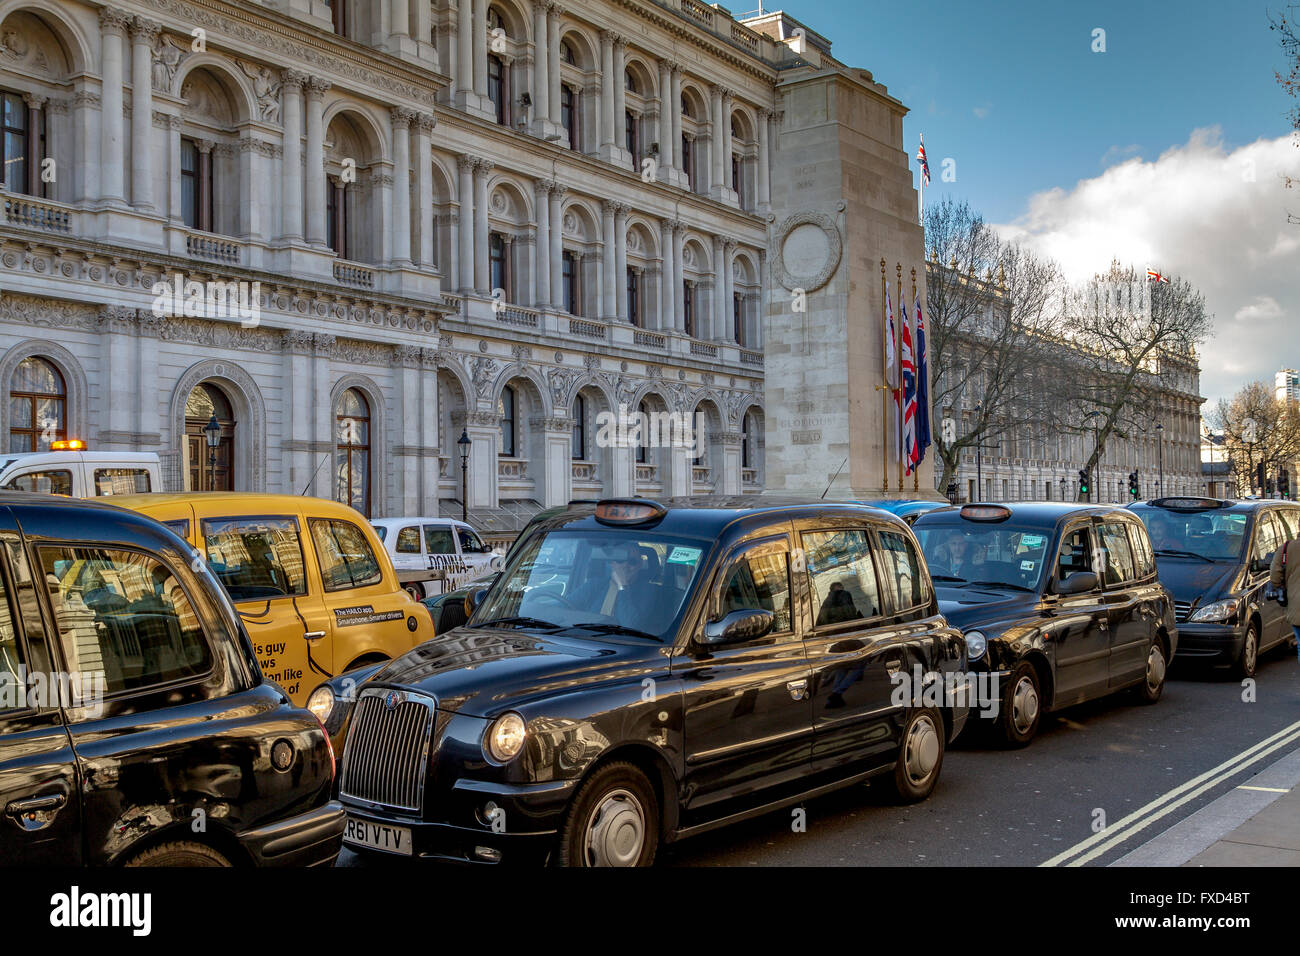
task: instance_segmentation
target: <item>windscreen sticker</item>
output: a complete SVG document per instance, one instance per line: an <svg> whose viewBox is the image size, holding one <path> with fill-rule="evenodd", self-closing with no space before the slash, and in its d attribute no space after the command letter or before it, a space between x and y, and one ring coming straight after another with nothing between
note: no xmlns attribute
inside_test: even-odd
<svg viewBox="0 0 1300 956"><path fill-rule="evenodd" d="M701 554L702 549L680 546L676 546L666 559L668 563L692 565L696 564Z"/></svg>
<svg viewBox="0 0 1300 956"><path fill-rule="evenodd" d="M1035 568L1036 562L1032 560L1022 560L1020 567L1021 570L1027 572L1032 572Z"/></svg>
<svg viewBox="0 0 1300 956"><path fill-rule="evenodd" d="M1020 545L1030 548L1038 548L1043 546L1045 542L1045 536L1041 535L1022 535L1020 539Z"/></svg>
<svg viewBox="0 0 1300 956"><path fill-rule="evenodd" d="M396 610L376 613L372 605L350 607L340 608L334 610L336 617L336 627L346 627L379 623L404 618L404 611Z"/></svg>

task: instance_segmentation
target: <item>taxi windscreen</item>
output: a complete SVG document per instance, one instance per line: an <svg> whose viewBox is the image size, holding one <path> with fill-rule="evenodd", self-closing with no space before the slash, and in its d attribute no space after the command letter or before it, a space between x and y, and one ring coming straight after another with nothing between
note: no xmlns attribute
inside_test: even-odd
<svg viewBox="0 0 1300 956"><path fill-rule="evenodd" d="M470 622L471 626L516 626L606 634L625 634L670 642L685 603L706 556L709 541L628 530L606 532L557 530L530 535Z"/></svg>
<svg viewBox="0 0 1300 956"><path fill-rule="evenodd" d="M1249 514L1244 512L1187 512L1147 506L1140 506L1132 509L1147 527L1153 548L1157 554L1188 554L1215 561L1235 561L1240 559L1246 542Z"/></svg>
<svg viewBox="0 0 1300 956"><path fill-rule="evenodd" d="M1027 589L1037 589L1047 559L1052 533L1048 528L1019 526L1009 523L989 524L963 521L959 524L913 526L936 586L964 586L969 584L998 585Z"/></svg>

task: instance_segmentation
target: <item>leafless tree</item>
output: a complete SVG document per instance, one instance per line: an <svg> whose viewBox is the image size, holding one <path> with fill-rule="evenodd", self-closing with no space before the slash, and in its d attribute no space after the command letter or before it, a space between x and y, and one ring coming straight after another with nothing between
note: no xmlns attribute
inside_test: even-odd
<svg viewBox="0 0 1300 956"><path fill-rule="evenodd" d="M1208 417L1212 427L1224 434L1224 445L1239 490L1254 489L1263 494L1257 478L1258 466L1263 465L1268 476L1274 476L1278 468L1287 466L1300 456L1300 404L1277 398L1274 387L1262 381L1248 384L1230 399L1222 399Z"/></svg>
<svg viewBox="0 0 1300 956"><path fill-rule="evenodd" d="M1286 63L1285 71L1276 71L1275 75L1278 83L1288 95L1298 102L1289 112L1288 117L1296 133L1295 144L1300 148L1300 5L1291 4L1279 14L1270 16L1270 29L1277 32ZM1285 176L1286 188L1294 188L1300 181L1300 177ZM1288 213L1288 222L1300 223L1300 217Z"/></svg>

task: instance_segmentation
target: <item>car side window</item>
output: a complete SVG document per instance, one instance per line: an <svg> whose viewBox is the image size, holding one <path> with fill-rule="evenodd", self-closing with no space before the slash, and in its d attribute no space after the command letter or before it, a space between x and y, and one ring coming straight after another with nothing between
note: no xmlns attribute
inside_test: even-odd
<svg viewBox="0 0 1300 956"><path fill-rule="evenodd" d="M912 609L929 602L929 592L917 553L911 542L900 533L892 531L881 531L879 535L881 547L882 573L886 588L890 590L895 611L899 613Z"/></svg>
<svg viewBox="0 0 1300 956"><path fill-rule="evenodd" d="M1136 575L1139 580L1144 579L1155 573L1155 562L1151 542L1144 525L1140 522L1127 522L1134 559L1134 566Z"/></svg>
<svg viewBox="0 0 1300 956"><path fill-rule="evenodd" d="M201 525L208 565L234 601L275 599L307 593L306 575L297 521L291 517L205 518Z"/></svg>
<svg viewBox="0 0 1300 956"><path fill-rule="evenodd" d="M425 525L424 530L426 549L429 554L452 554L456 552L455 543L451 528L443 526Z"/></svg>
<svg viewBox="0 0 1300 956"><path fill-rule="evenodd" d="M488 549L484 546L479 538L472 530L458 527L456 530L459 537L462 553L469 554L485 553Z"/></svg>
<svg viewBox="0 0 1300 956"><path fill-rule="evenodd" d="M1253 559L1264 559L1277 550L1281 543L1281 536L1276 523L1273 520L1271 512L1261 512L1258 517L1255 535L1255 546L1253 552Z"/></svg>
<svg viewBox="0 0 1300 956"><path fill-rule="evenodd" d="M1080 525L1065 532L1062 538L1057 561L1057 579L1062 582L1071 575L1080 572L1093 570L1091 539L1087 527Z"/></svg>
<svg viewBox="0 0 1300 956"><path fill-rule="evenodd" d="M1295 508L1285 508L1276 512L1276 516L1283 526L1284 540L1290 540L1295 539L1300 532L1300 515Z"/></svg>
<svg viewBox="0 0 1300 956"><path fill-rule="evenodd" d="M136 691L204 675L212 667L212 653L196 612L177 577L164 563L152 556L134 551L93 548L41 547L39 555L65 656L84 696L100 681L104 694Z"/></svg>
<svg viewBox="0 0 1300 956"><path fill-rule="evenodd" d="M1102 575L1105 587L1117 587L1134 580L1136 576L1134 560L1124 522L1108 521L1099 524L1097 528L1103 562Z"/></svg>
<svg viewBox="0 0 1300 956"><path fill-rule="evenodd" d="M0 577L0 710L24 709L27 689L26 680L27 669L25 656L17 634L7 586Z"/></svg>
<svg viewBox="0 0 1300 956"><path fill-rule="evenodd" d="M806 532L802 536L812 594L815 626L819 627L879 616L882 607L871 549L867 532L854 529L832 531Z"/></svg>
<svg viewBox="0 0 1300 956"><path fill-rule="evenodd" d="M420 540L418 527L412 526L400 530L396 540L395 547L396 553L409 554L420 554Z"/></svg>
<svg viewBox="0 0 1300 956"><path fill-rule="evenodd" d="M792 631L791 598L788 552L771 550L765 553L757 551L741 558L734 564L719 597L720 618L735 610L767 610L775 615L773 634Z"/></svg>
<svg viewBox="0 0 1300 956"><path fill-rule="evenodd" d="M6 485L6 489L69 496L73 495L73 483L71 471L66 470L49 470L51 471L33 472L15 477Z"/></svg>
<svg viewBox="0 0 1300 956"><path fill-rule="evenodd" d="M94 483L96 496L149 493L151 489L149 472L145 469L115 468L103 468L94 470Z"/></svg>
<svg viewBox="0 0 1300 956"><path fill-rule="evenodd" d="M320 566L325 590L334 591L363 587L381 583L382 569L366 538L357 526L347 520L311 518L309 524Z"/></svg>

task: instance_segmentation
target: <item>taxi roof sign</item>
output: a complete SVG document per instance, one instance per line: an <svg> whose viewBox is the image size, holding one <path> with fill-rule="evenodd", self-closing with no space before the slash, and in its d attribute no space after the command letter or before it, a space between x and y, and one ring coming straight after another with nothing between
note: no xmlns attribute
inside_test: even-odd
<svg viewBox="0 0 1300 956"><path fill-rule="evenodd" d="M1171 510L1186 511L1195 511L1210 510L1228 506L1230 502L1223 500L1205 497L1165 497L1148 502L1152 506Z"/></svg>
<svg viewBox="0 0 1300 956"><path fill-rule="evenodd" d="M968 504L962 507L959 513L963 519L974 521L1002 521L1008 519L1012 513L1010 509L999 505Z"/></svg>
<svg viewBox="0 0 1300 956"><path fill-rule="evenodd" d="M597 503L595 511L596 520L606 524L640 524L660 519L668 510L657 502L647 499L604 499Z"/></svg>
<svg viewBox="0 0 1300 956"><path fill-rule="evenodd" d="M50 447L50 451L85 451L87 446L84 440L78 439L65 439L51 442Z"/></svg>

